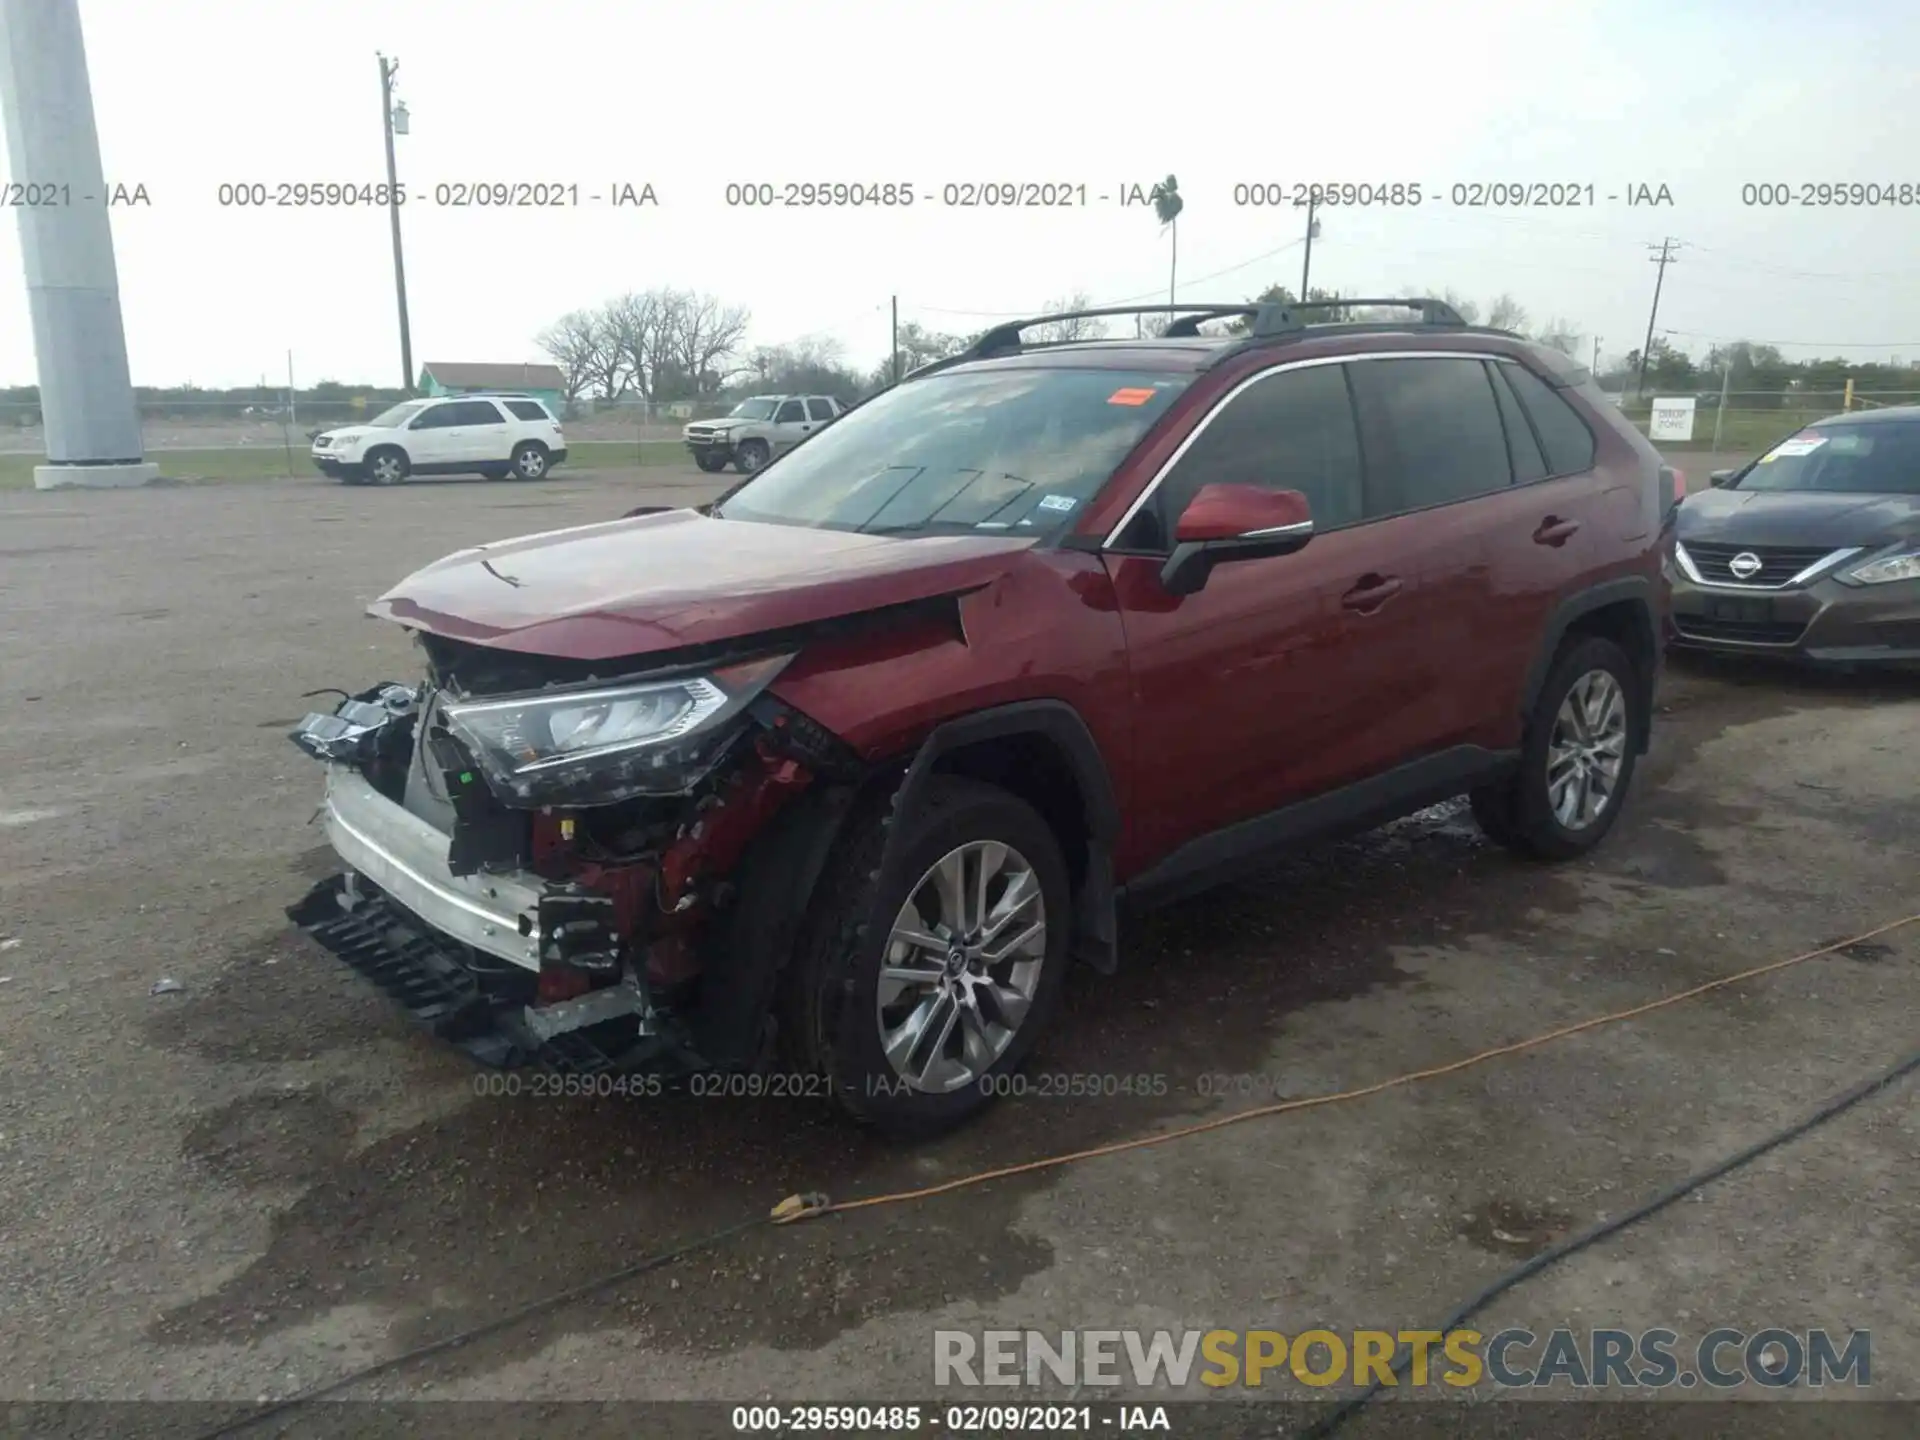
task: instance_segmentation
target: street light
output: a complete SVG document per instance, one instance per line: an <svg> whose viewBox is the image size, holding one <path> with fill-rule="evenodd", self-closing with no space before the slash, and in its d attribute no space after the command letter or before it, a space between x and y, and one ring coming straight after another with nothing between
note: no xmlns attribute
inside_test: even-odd
<svg viewBox="0 0 1920 1440"><path fill-rule="evenodd" d="M401 194L397 177L394 136L410 134L409 113L405 103L394 99L394 82L399 63L379 55L390 220L403 373L403 393L412 393L414 383L400 220Z"/></svg>

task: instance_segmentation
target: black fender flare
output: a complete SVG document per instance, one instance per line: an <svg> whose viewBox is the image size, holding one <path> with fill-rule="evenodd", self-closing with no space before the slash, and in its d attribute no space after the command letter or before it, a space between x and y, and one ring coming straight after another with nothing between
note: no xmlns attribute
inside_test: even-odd
<svg viewBox="0 0 1920 1440"><path fill-rule="evenodd" d="M813 787L780 809L742 857L733 877L734 894L705 949L699 1000L686 1017L695 1049L704 1061L718 1070L750 1066L762 1054L768 1017L773 1011L781 973L792 957L812 896L861 790L856 786L832 784Z"/></svg>
<svg viewBox="0 0 1920 1440"><path fill-rule="evenodd" d="M1117 906L1112 854L1120 831L1120 809L1106 761L1079 711L1063 700L1041 699L1007 703L958 716L936 726L917 748L894 798L894 815L905 815L917 804L942 754L967 746L1015 735L1039 735L1053 744L1064 757L1074 777L1083 809L1087 855L1086 872L1074 898L1073 954L1104 975L1117 970ZM891 831L880 862L884 872L895 863L897 829Z"/></svg>
<svg viewBox="0 0 1920 1440"><path fill-rule="evenodd" d="M1567 633L1581 618L1607 606L1631 602L1652 663L1645 705L1650 716L1653 698L1651 683L1658 671L1662 652L1661 638L1654 614L1654 585L1647 577L1637 575L1615 578L1562 598L1550 615L1526 676L1519 710L1523 720L1531 716L1554 660ZM1648 748L1650 727L1644 714L1638 723L1637 748L1641 754Z"/></svg>

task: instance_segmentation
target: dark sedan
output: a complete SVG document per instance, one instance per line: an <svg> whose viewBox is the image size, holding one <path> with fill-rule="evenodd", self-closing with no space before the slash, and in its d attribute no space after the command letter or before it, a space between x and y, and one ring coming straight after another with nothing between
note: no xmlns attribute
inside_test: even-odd
<svg viewBox="0 0 1920 1440"><path fill-rule="evenodd" d="M1714 473L1711 490L1687 497L1678 512L1672 560L1671 644L1677 648L1775 655L1839 665L1920 661L1920 406L1832 416L1793 435L1742 469Z"/></svg>

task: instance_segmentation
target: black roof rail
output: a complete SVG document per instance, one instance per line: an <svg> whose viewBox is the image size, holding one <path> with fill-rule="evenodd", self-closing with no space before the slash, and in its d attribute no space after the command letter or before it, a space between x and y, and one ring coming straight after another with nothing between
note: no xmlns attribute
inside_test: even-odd
<svg viewBox="0 0 1920 1440"><path fill-rule="evenodd" d="M1376 298L1343 296L1330 299L1300 302L1263 304L1259 306L1252 329L1254 337L1290 333L1301 328L1307 323L1299 319L1300 311L1314 311L1390 308L1414 310L1419 314L1418 324L1448 327L1467 327L1468 323L1455 308L1444 301L1430 298L1398 297Z"/></svg>
<svg viewBox="0 0 1920 1440"><path fill-rule="evenodd" d="M1156 314L1166 314L1184 317L1173 321L1160 338L1191 338L1198 334L1198 326L1211 320L1254 316L1262 307L1256 302L1116 306L1044 314L1003 322L981 333L955 354L930 362L908 373L903 379L912 379L967 362L1021 353L1025 349L1019 337L1025 330L1066 320Z"/></svg>
<svg viewBox="0 0 1920 1440"><path fill-rule="evenodd" d="M1053 313L1004 322L986 330L955 354L929 362L904 375L902 380L918 378L968 362L1015 354L1038 347L1023 346L1019 337L1025 330L1063 320L1133 315L1166 314L1178 316L1158 338L1191 338L1198 335L1200 325L1219 319L1244 318L1250 322L1247 337L1212 362L1258 343L1305 334L1310 323L1302 313L1368 308L1389 308L1416 311L1419 325L1446 328L1472 328L1453 306L1440 299L1409 297L1340 297L1287 304L1273 302L1209 303L1122 306ZM1403 321L1365 328L1404 329Z"/></svg>

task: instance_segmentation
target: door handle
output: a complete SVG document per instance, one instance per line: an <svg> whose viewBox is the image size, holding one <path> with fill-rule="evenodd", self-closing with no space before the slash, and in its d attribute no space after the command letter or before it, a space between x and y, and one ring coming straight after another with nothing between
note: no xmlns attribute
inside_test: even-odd
<svg viewBox="0 0 1920 1440"><path fill-rule="evenodd" d="M1369 574L1342 596L1342 604L1344 608L1364 613L1372 613L1403 589L1403 582L1397 578Z"/></svg>
<svg viewBox="0 0 1920 1440"><path fill-rule="evenodd" d="M1535 543L1557 547L1562 545L1579 530L1580 525L1578 521L1566 520L1550 515L1544 519L1534 533L1532 537Z"/></svg>

